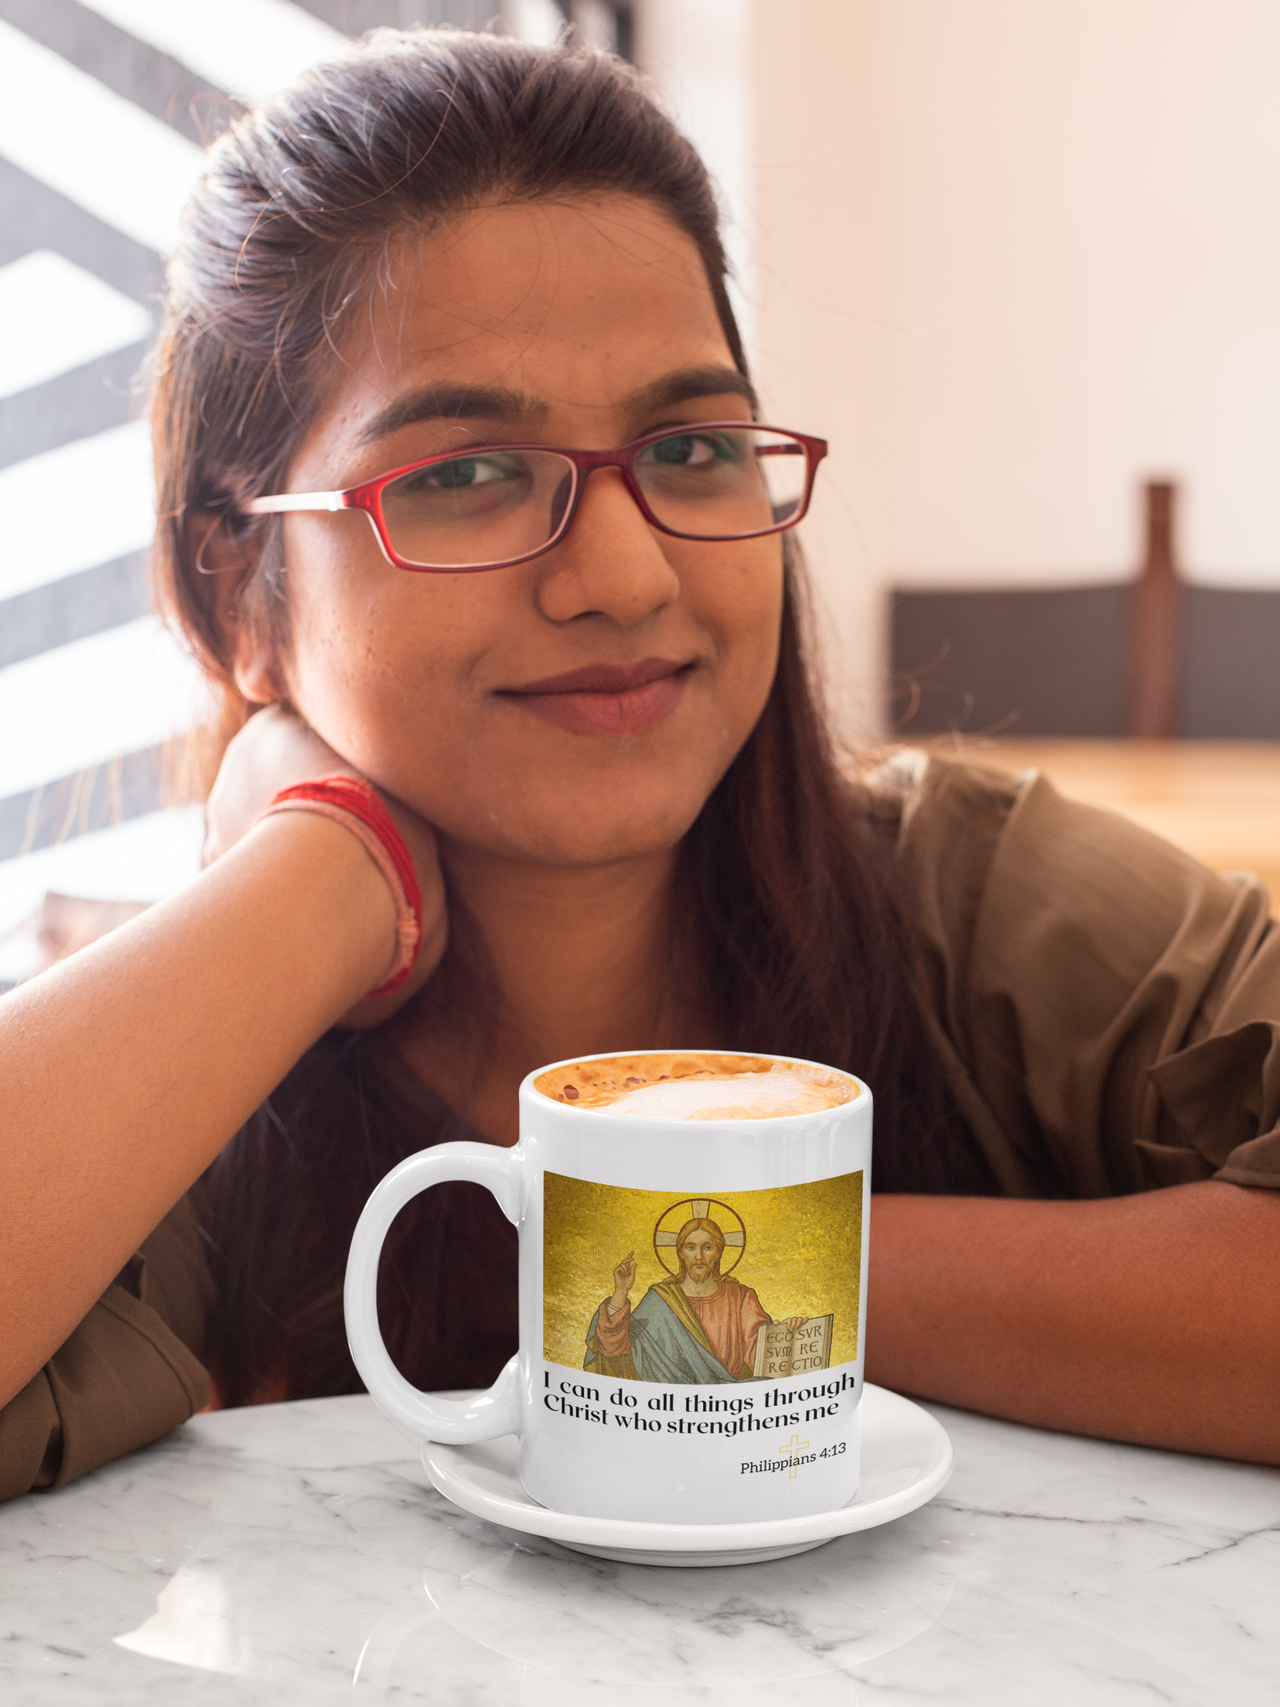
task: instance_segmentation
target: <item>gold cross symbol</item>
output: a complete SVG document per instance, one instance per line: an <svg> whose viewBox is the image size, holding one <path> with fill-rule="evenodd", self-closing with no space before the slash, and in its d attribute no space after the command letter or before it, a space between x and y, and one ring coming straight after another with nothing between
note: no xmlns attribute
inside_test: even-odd
<svg viewBox="0 0 1280 1707"><path fill-rule="evenodd" d="M792 1461L789 1466L788 1475L789 1479L795 1479L799 1467L795 1461L798 1451L808 1449L809 1441L800 1441L797 1434L793 1433L791 1440L787 1443Z"/></svg>

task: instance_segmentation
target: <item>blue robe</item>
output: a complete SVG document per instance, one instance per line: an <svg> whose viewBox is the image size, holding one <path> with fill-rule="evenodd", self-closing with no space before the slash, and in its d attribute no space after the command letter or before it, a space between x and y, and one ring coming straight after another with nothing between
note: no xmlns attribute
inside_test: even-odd
<svg viewBox="0 0 1280 1707"><path fill-rule="evenodd" d="M736 1379L718 1359L674 1280L653 1285L630 1314L630 1357L612 1358L601 1355L597 1334L599 1307L592 1318L587 1334L584 1370L604 1376L671 1384L736 1384Z"/></svg>

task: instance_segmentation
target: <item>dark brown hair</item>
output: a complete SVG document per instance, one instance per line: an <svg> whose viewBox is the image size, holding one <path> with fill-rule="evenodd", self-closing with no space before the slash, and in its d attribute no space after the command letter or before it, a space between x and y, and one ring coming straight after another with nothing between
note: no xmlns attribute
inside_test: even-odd
<svg viewBox="0 0 1280 1707"><path fill-rule="evenodd" d="M606 55L532 48L506 38L425 31L378 31L347 60L312 73L270 107L244 117L214 148L174 261L155 392L154 424L161 516L156 558L160 595L240 718L209 580L191 559L185 526L193 510L225 511L280 482L320 395L344 318L402 232L483 202L622 192L653 202L698 246L734 361L745 364L728 297L714 192L697 153L650 100L635 72ZM860 1073L877 1092L877 1184L892 1189L972 1189L986 1184L943 1087L917 1003L912 950L888 889L888 859L876 851L867 801L840 777L802 653L800 557L789 535L780 663L763 716L684 841L684 874L725 1048L801 1055ZM300 1395L358 1388L342 1332L341 1277L351 1230L371 1185L408 1152L461 1132L457 1117L417 1092L368 1069L377 1040L333 1034L307 1056L215 1162L197 1196L220 1287L209 1358L229 1403L269 1391ZM384 1274L384 1322L392 1354L419 1385L440 1387L490 1379L515 1342L514 1234L479 1189L454 1185L419 1199L416 1227L398 1223ZM286 614L269 527L241 611L282 631ZM465 1313L472 1354L457 1349Z"/></svg>

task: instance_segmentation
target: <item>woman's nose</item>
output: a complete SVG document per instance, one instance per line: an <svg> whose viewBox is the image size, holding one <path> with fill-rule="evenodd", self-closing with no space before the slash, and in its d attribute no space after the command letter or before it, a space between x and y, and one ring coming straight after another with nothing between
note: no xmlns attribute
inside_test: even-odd
<svg viewBox="0 0 1280 1707"><path fill-rule="evenodd" d="M601 469L588 476L578 511L565 538L539 564L537 597L540 609L552 621L565 622L584 615L602 615L630 628L679 598L680 582L662 546L662 536L648 524L617 469Z"/></svg>

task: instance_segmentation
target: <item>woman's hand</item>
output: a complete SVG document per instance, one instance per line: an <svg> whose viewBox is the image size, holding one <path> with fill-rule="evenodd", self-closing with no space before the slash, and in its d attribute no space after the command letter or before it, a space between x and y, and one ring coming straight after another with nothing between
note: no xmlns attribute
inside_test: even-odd
<svg viewBox="0 0 1280 1707"><path fill-rule="evenodd" d="M204 863L210 865L246 836L262 811L280 789L326 776L362 774L335 751L300 717L275 706L256 713L228 746L208 800ZM399 1010L426 982L442 956L448 936L444 888L432 826L385 793L383 799L411 854L422 898L422 943L408 980L393 994L360 1001L342 1017L341 1024L362 1029L377 1025Z"/></svg>
<svg viewBox="0 0 1280 1707"><path fill-rule="evenodd" d="M255 713L228 745L207 802L204 864L211 864L246 835L260 813L278 791L295 784L332 775L360 775L302 719L276 706Z"/></svg>

